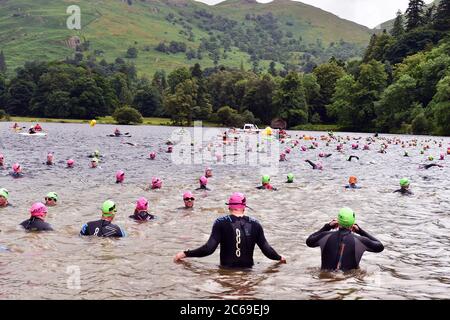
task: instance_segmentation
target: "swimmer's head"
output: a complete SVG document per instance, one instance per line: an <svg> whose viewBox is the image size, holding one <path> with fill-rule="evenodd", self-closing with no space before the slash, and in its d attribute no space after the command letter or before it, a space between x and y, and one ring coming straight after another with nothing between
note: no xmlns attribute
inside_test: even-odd
<svg viewBox="0 0 450 320"><path fill-rule="evenodd" d="M445 156L444 153L441 153L440 156L440 160L444 160Z"/></svg>
<svg viewBox="0 0 450 320"><path fill-rule="evenodd" d="M207 169L206 167L205 173L205 177L208 178L212 177L212 169L208 167Z"/></svg>
<svg viewBox="0 0 450 320"><path fill-rule="evenodd" d="M343 207L345 208L341 208L338 215L338 222L340 227L346 228L350 228L354 225L355 221L355 214L352 209L351 209L347 207Z"/></svg>
<svg viewBox="0 0 450 320"><path fill-rule="evenodd" d="M46 215L48 211L47 207L43 204L39 202L33 204L30 210L31 217L45 218Z"/></svg>
<svg viewBox="0 0 450 320"><path fill-rule="evenodd" d="M45 199L46 203L44 204L47 206L54 206L56 205L59 198L56 192L50 192L46 195Z"/></svg>
<svg viewBox="0 0 450 320"><path fill-rule="evenodd" d="M195 199L192 193L188 191L183 194L183 200L186 208L192 208L194 205L194 201Z"/></svg>
<svg viewBox="0 0 450 320"><path fill-rule="evenodd" d="M52 162L53 160L53 154L52 153L48 153L47 156L47 162Z"/></svg>
<svg viewBox="0 0 450 320"><path fill-rule="evenodd" d="M102 216L108 218L113 218L117 211L117 209L115 203L111 200L107 200L103 203L102 208Z"/></svg>
<svg viewBox="0 0 450 320"><path fill-rule="evenodd" d="M357 183L357 177L353 176L350 176L349 179L349 184L353 185Z"/></svg>
<svg viewBox="0 0 450 320"><path fill-rule="evenodd" d="M262 178L262 184L266 184L270 183L270 176L268 175L263 175Z"/></svg>
<svg viewBox="0 0 450 320"><path fill-rule="evenodd" d="M162 181L161 179L157 177L153 177L152 180L152 189L160 189L162 186Z"/></svg>
<svg viewBox="0 0 450 320"><path fill-rule="evenodd" d="M289 183L293 183L294 179L294 177L293 173L288 173L287 178L287 182Z"/></svg>
<svg viewBox="0 0 450 320"><path fill-rule="evenodd" d="M72 168L74 165L74 160L72 159L68 159L67 162L67 166L68 168Z"/></svg>
<svg viewBox="0 0 450 320"><path fill-rule="evenodd" d="M156 157L156 152L152 152L149 154L149 158L152 160L154 160Z"/></svg>
<svg viewBox="0 0 450 320"><path fill-rule="evenodd" d="M410 182L408 178L402 178L399 183L401 184L399 185L403 188L408 188L410 184Z"/></svg>
<svg viewBox="0 0 450 320"><path fill-rule="evenodd" d="M23 170L22 169L19 163L14 163L16 164L13 164L12 168L14 173L19 173Z"/></svg>
<svg viewBox="0 0 450 320"><path fill-rule="evenodd" d="M96 168L97 167L99 162L98 158L93 158L91 161L91 166L92 168Z"/></svg>
<svg viewBox="0 0 450 320"><path fill-rule="evenodd" d="M234 192L230 197L227 204L225 205L228 205L230 211L231 210L244 211L246 206L246 199L244 194L242 193Z"/></svg>
<svg viewBox="0 0 450 320"><path fill-rule="evenodd" d="M428 160L431 161L435 160L434 159L433 156L429 155L431 156L428 156Z"/></svg>
<svg viewBox="0 0 450 320"><path fill-rule="evenodd" d="M4 159L4 155L2 154L0 154L0 161L3 161Z"/></svg>
<svg viewBox="0 0 450 320"><path fill-rule="evenodd" d="M99 150L95 150L93 154L95 158L97 158L101 155L100 154Z"/></svg>
<svg viewBox="0 0 450 320"><path fill-rule="evenodd" d="M125 175L124 171L120 170L116 173L116 183L122 183L124 181Z"/></svg>
<svg viewBox="0 0 450 320"><path fill-rule="evenodd" d="M144 197L140 197L137 201L135 210L136 209L138 211L147 211L148 209L148 200Z"/></svg>
<svg viewBox="0 0 450 320"><path fill-rule="evenodd" d="M7 189L3 188L1 188L0 191L0 206L6 206L8 204L9 192Z"/></svg>
<svg viewBox="0 0 450 320"><path fill-rule="evenodd" d="M208 182L207 178L205 176L201 176L199 180L200 186L206 186Z"/></svg>

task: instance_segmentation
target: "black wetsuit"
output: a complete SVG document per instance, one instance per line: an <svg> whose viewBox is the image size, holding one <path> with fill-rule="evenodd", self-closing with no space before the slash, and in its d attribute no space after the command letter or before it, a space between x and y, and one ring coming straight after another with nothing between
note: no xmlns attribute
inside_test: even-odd
<svg viewBox="0 0 450 320"><path fill-rule="evenodd" d="M357 156L353 156L353 155L349 157L348 160L349 161L353 160L351 159L353 158L357 158L355 159L359 160L359 157Z"/></svg>
<svg viewBox="0 0 450 320"><path fill-rule="evenodd" d="M203 185L198 188L194 190L205 190L210 191L212 190L207 187Z"/></svg>
<svg viewBox="0 0 450 320"><path fill-rule="evenodd" d="M264 184L266 185L263 185L256 187L257 189L262 190L270 190L277 191L277 188L276 188L269 184Z"/></svg>
<svg viewBox="0 0 450 320"><path fill-rule="evenodd" d="M30 219L23 221L20 225L24 227L26 230L35 231L53 231L53 229L50 224L47 223L41 219L36 217L31 217Z"/></svg>
<svg viewBox="0 0 450 320"><path fill-rule="evenodd" d="M341 228L337 231L330 231L332 230L331 226L327 223L318 231L309 236L305 243L310 247L315 247L320 246L322 262L321 267L322 270L339 270L346 271L358 268L362 256L365 251L374 252L380 252L384 250L383 244L378 240L359 228L358 234L353 233L348 229Z"/></svg>
<svg viewBox="0 0 450 320"><path fill-rule="evenodd" d="M396 193L398 192L402 194L403 195L410 195L414 194L408 189L404 189L402 188L397 190L396 190L392 193Z"/></svg>
<svg viewBox="0 0 450 320"><path fill-rule="evenodd" d="M80 232L80 235L84 235L88 236L95 235L99 237L126 237L126 233L123 229L116 225L115 225L108 221L104 220L97 220L99 221L94 221L84 224Z"/></svg>
<svg viewBox="0 0 450 320"><path fill-rule="evenodd" d="M263 229L257 220L251 218L246 216L242 217L237 217L233 215L229 215L217 219L213 226L211 235L206 244L195 250L188 250L184 252L187 257L203 257L212 254L220 243L220 262L221 266L233 268L249 268L253 266L253 254L256 243L266 257L273 260L281 260L281 256L269 245L264 235Z"/></svg>
<svg viewBox="0 0 450 320"><path fill-rule="evenodd" d="M313 169L317 169L317 165L313 163L313 162L309 160L305 160L305 162L307 162L311 165Z"/></svg>
<svg viewBox="0 0 450 320"><path fill-rule="evenodd" d="M438 167L443 167L442 165L436 164L425 164L427 165L423 165L424 170L425 169L429 169L429 168L437 166Z"/></svg>
<svg viewBox="0 0 450 320"><path fill-rule="evenodd" d="M136 221L147 221L155 219L155 216L144 211L140 211L142 212L136 212L132 215L131 215L128 217Z"/></svg>

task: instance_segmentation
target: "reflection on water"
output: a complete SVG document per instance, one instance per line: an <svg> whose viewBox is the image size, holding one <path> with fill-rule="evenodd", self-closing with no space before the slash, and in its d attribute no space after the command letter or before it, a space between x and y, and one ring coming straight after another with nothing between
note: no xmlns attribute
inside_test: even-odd
<svg viewBox="0 0 450 320"><path fill-rule="evenodd" d="M430 154L436 158L447 149L450 138L415 137L419 139L417 147L389 144L386 155L378 153L380 142L373 143L370 150L351 150L351 140L344 146L345 154L337 153L335 143L328 146L321 140L318 149L303 151L297 146L287 157L288 161L280 162L278 173L272 175L272 184L281 190L274 192L257 190L261 175L259 168L254 166L218 163L213 157L207 164L172 164L165 144L173 129L168 127L121 127L122 132L131 132L132 138L109 138L114 126L102 125L46 124L48 137L29 137L12 134L8 128L11 124L1 123L0 153L4 154L7 170L0 170L0 186L9 189L11 206L0 210L0 298L5 299L122 299L387 299L391 298L412 299L450 298L449 216L450 210L450 182L449 157L442 161L435 160L445 168L418 169ZM211 256L176 264L171 261L177 251L196 248L207 240L214 220L227 212L225 202L232 191L246 192L248 204L255 210L248 213L262 223L267 239L279 253L287 257L287 264L279 264L265 258L257 247L255 251L255 267L250 270L229 270L218 267L219 250ZM305 247L306 237L332 219L342 205L355 209L358 224L383 242L386 250L380 254L364 253L360 269L347 273L320 272L320 250ZM115 199L119 211L115 222L128 231L129 237L124 239L81 238L77 235L83 223L100 218L100 204L107 198ZM26 233L17 225L28 217L28 209L34 201L42 201L48 191L58 192L61 201L57 207L50 208L47 220L55 228L55 232L43 234ZM209 191L194 191L196 200L194 210L183 210L182 192L198 188L198 180L207 166L212 166L214 175L208 182ZM145 224L138 224L128 219L134 208L135 200L141 196L148 197L151 211L158 219ZM398 186L399 178L410 177L413 196L405 197L392 193ZM22 179L13 179L7 174L13 162L19 162L24 167L25 175ZM103 156L98 169L90 169L88 155L98 148ZM357 176L362 189L346 191L343 187L351 175ZM145 191L154 175L163 179L163 189ZM81 284L78 288L71 285L73 266L79 267ZM312 170L305 159L323 162L324 171ZM56 166L42 165L49 150L54 153ZM115 184L115 173L122 169L126 175L124 184ZM295 174L294 184L284 184L288 171ZM65 161L70 158L75 159L75 169L65 169ZM218 152L214 145L221 142L221 136L216 134L210 152ZM431 148L420 155L421 141L425 141ZM157 151L156 161L148 160L150 151ZM319 152L332 153L331 157L318 159ZM360 160L347 161L349 154L360 156ZM300 145L309 146L312 142L301 140ZM406 149L411 157L402 157ZM414 137L399 136L404 140Z"/></svg>

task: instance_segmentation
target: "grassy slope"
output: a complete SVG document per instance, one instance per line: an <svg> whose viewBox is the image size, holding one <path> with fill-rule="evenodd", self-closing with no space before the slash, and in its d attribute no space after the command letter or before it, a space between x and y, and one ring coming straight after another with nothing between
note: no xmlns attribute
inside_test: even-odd
<svg viewBox="0 0 450 320"><path fill-rule="evenodd" d="M4 50L10 72L27 60L63 59L73 55L73 50L65 46L64 41L74 34L91 41L91 53L96 49L105 51L104 59L111 62L117 57L124 57L128 47L133 46L139 48L139 56L134 61L140 74L151 75L155 70L162 69L171 70L180 66L191 65L199 61L203 67L213 66L212 61L206 56L201 60L187 60L184 54L169 55L158 52L153 48L160 42L173 40L186 42L187 46L195 49L199 45L201 37L208 37L204 31L192 25L196 40L190 43L184 35L179 34L181 27L164 20L167 14L172 13L179 17L178 12L194 11L201 8L243 22L246 13L262 14L270 11L282 21L283 31L292 31L296 37L301 36L308 42L315 42L317 38L321 38L324 44L342 39L362 44L366 44L369 37L369 29L351 22L339 18L331 14L311 6L285 0L276 0L270 4L249 3L244 0L230 0L215 6L209 6L205 4L188 0L147 0L143 2L135 0L132 6L117 0L0 0L0 50ZM82 31L73 31L66 29L66 8L73 4L81 6ZM227 60L220 60L221 64L238 67L243 60L245 67L250 67L247 54L234 49ZM291 27L286 25L287 20L295 24ZM144 51L144 46L149 46L151 51ZM22 15L18 17L13 17L14 13ZM263 66L267 66L269 62L262 62Z"/></svg>

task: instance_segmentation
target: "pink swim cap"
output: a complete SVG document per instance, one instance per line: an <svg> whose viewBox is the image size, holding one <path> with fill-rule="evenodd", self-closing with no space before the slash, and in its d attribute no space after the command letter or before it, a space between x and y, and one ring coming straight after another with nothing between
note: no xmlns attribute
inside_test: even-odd
<svg viewBox="0 0 450 320"><path fill-rule="evenodd" d="M148 200L144 197L140 197L137 201L136 206L136 210L141 210L141 211L149 209L148 208Z"/></svg>
<svg viewBox="0 0 450 320"><path fill-rule="evenodd" d="M352 144L352 148L355 149L359 148L358 147L358 145L356 144Z"/></svg>
<svg viewBox="0 0 450 320"><path fill-rule="evenodd" d="M19 173L21 171L21 167L20 164L16 163L14 164L13 164L12 168L15 173Z"/></svg>
<svg viewBox="0 0 450 320"><path fill-rule="evenodd" d="M4 159L4 155L2 154L0 154L0 159L3 160Z"/></svg>
<svg viewBox="0 0 450 320"><path fill-rule="evenodd" d="M154 160L156 157L156 153L155 152L151 152L149 155L150 159Z"/></svg>
<svg viewBox="0 0 450 320"><path fill-rule="evenodd" d="M202 176L199 180L201 186L206 186L208 181L206 177L204 176Z"/></svg>
<svg viewBox="0 0 450 320"><path fill-rule="evenodd" d="M120 170L116 173L116 181L117 183L122 182L124 181L125 175L124 171Z"/></svg>
<svg viewBox="0 0 450 320"><path fill-rule="evenodd" d="M74 160L73 159L69 159L68 161L67 159L67 165L69 166L73 166L74 164Z"/></svg>
<svg viewBox="0 0 450 320"><path fill-rule="evenodd" d="M316 166L318 170L323 170L323 167L321 163L317 163Z"/></svg>
<svg viewBox="0 0 450 320"><path fill-rule="evenodd" d="M280 156L280 161L285 161L286 159L286 154L285 153L281 153Z"/></svg>
<svg viewBox="0 0 450 320"><path fill-rule="evenodd" d="M302 151L306 151L308 149L304 146L301 146Z"/></svg>
<svg viewBox="0 0 450 320"><path fill-rule="evenodd" d="M157 189L161 188L162 184L162 180L156 177L153 177L152 180L152 187L153 189Z"/></svg>
<svg viewBox="0 0 450 320"><path fill-rule="evenodd" d="M43 204L39 202L38 203L34 203L31 208L30 211L32 217L42 217L48 212L47 207Z"/></svg>
<svg viewBox="0 0 450 320"><path fill-rule="evenodd" d="M324 157L326 155L323 153L319 153L319 157Z"/></svg>
<svg viewBox="0 0 450 320"><path fill-rule="evenodd" d="M195 199L192 193L188 191L184 193L183 196L183 200L188 198L192 198Z"/></svg>
<svg viewBox="0 0 450 320"><path fill-rule="evenodd" d="M246 206L246 199L244 194L238 192L234 192L229 199L228 203L225 203L228 205L229 209L244 209Z"/></svg>
<svg viewBox="0 0 450 320"><path fill-rule="evenodd" d="M291 151L291 149L289 147L285 149L285 153L289 154Z"/></svg>
<svg viewBox="0 0 450 320"><path fill-rule="evenodd" d="M171 145L170 147L169 145L168 150L167 152L171 153L173 151L173 147Z"/></svg>
<svg viewBox="0 0 450 320"><path fill-rule="evenodd" d="M53 154L52 153L48 153L47 158L48 159L53 159Z"/></svg>
<svg viewBox="0 0 450 320"><path fill-rule="evenodd" d="M440 155L440 160L444 160L444 155L442 152Z"/></svg>

